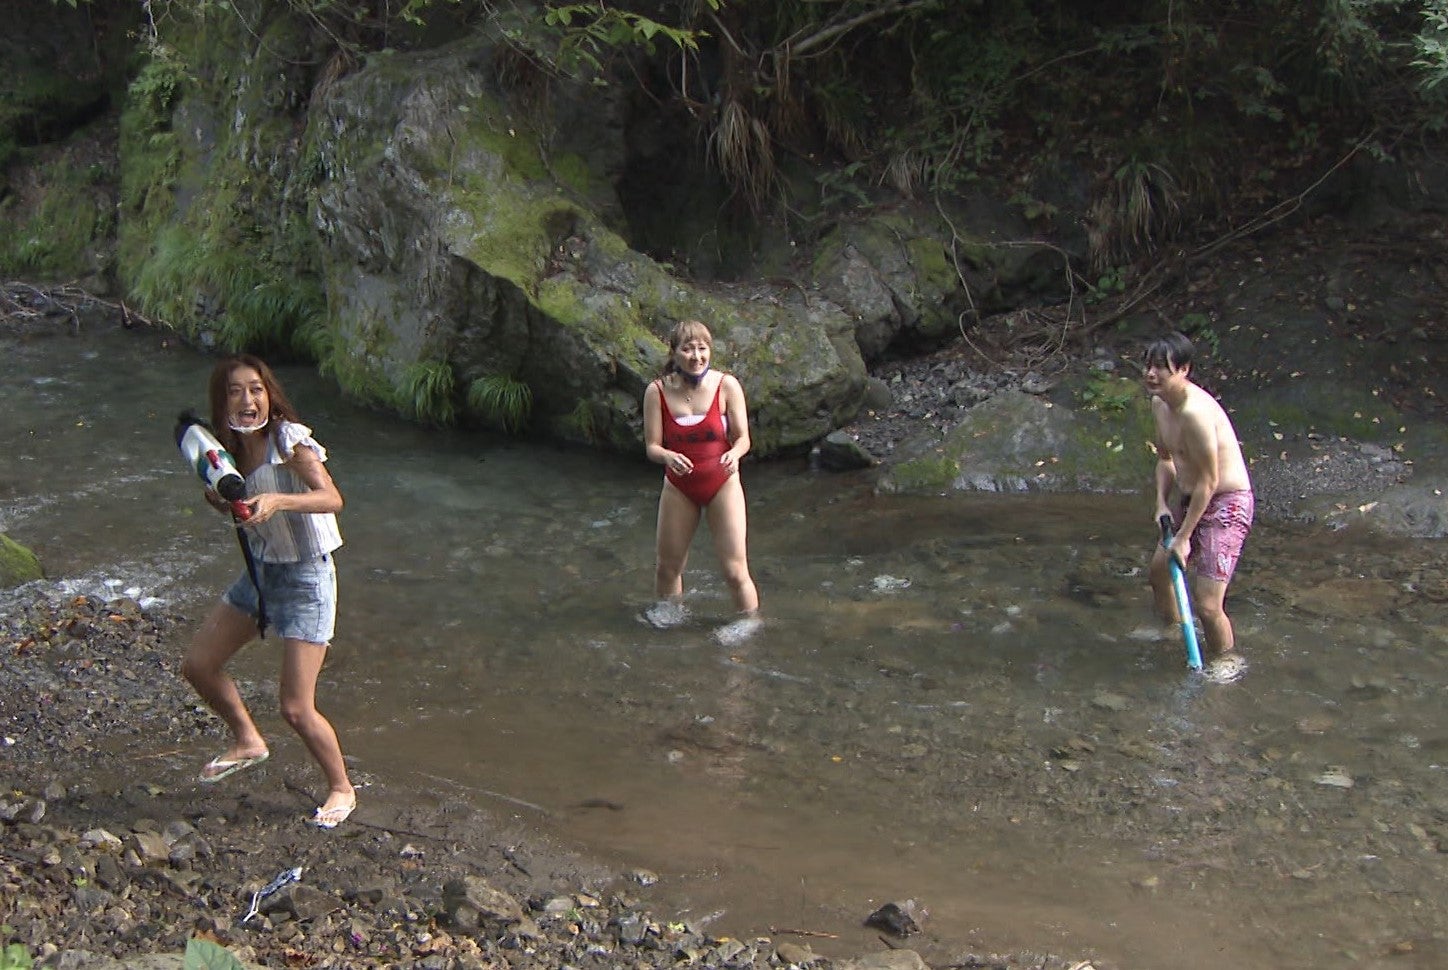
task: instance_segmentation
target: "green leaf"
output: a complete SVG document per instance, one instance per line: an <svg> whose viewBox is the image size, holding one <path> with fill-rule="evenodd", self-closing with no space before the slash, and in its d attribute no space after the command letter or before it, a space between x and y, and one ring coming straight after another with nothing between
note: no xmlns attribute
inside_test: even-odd
<svg viewBox="0 0 1448 970"><path fill-rule="evenodd" d="M33 965L32 957L25 946L19 943L12 943L5 946L0 952L0 970L29 970Z"/></svg>
<svg viewBox="0 0 1448 970"><path fill-rule="evenodd" d="M184 957L184 970L244 970L244 966L230 951L211 941L193 937L188 941Z"/></svg>

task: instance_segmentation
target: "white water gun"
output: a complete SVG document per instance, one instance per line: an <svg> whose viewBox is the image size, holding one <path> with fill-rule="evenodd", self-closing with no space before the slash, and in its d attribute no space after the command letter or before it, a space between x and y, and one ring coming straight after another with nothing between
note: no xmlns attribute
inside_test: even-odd
<svg viewBox="0 0 1448 970"><path fill-rule="evenodd" d="M190 411L180 413L175 431L176 440L183 457L204 483L230 503L234 515L239 519L248 519L252 509L245 502L245 480L236 467L234 460L215 436L207 424Z"/></svg>

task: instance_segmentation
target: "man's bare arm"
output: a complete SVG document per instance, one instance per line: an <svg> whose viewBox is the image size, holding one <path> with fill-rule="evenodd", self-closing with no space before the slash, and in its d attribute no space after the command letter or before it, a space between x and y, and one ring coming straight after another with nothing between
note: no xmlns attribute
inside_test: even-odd
<svg viewBox="0 0 1448 970"><path fill-rule="evenodd" d="M1167 405L1158 399L1153 399L1152 406L1154 421L1154 438L1153 445L1157 458L1155 470L1156 504L1156 519L1165 514L1170 514L1169 502L1172 489L1176 481L1176 469L1172 453L1165 440L1165 436L1162 431L1163 412Z"/></svg>

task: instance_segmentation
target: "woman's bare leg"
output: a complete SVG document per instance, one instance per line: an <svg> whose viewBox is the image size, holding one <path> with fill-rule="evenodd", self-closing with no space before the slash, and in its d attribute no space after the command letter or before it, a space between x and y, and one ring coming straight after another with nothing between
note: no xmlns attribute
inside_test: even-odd
<svg viewBox="0 0 1448 970"><path fill-rule="evenodd" d="M699 508L671 484L666 482L661 493L658 511L656 547L656 595L663 599L680 600L683 594L682 576L687 562L688 553L701 516Z"/></svg>
<svg viewBox="0 0 1448 970"><path fill-rule="evenodd" d="M745 498L740 479L736 473L726 481L707 508L707 516L717 555L727 583L730 587L737 608L742 612L751 614L757 612L759 605L758 593L749 571L747 556L747 515Z"/></svg>
<svg viewBox="0 0 1448 970"><path fill-rule="evenodd" d="M289 638L285 641L285 649L280 689L281 714L289 725L295 730L323 771L329 790L328 798L320 808L323 812L355 803L355 789L350 781L338 739L333 727L317 708L315 702L316 683L326 655L327 646Z"/></svg>
<svg viewBox="0 0 1448 970"><path fill-rule="evenodd" d="M196 634L182 661L181 674L194 688L203 701L226 723L232 735L232 745L224 756L224 760L234 760L261 755L267 751L266 741L254 722L232 678L225 671L224 667L239 650L257 636L256 622L253 618L225 602L220 602L212 610Z"/></svg>

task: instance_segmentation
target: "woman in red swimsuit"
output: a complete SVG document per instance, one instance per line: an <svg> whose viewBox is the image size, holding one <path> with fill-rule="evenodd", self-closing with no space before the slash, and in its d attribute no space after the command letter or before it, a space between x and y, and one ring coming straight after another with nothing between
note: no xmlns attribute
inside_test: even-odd
<svg viewBox="0 0 1448 970"><path fill-rule="evenodd" d="M682 577L689 549L702 514L707 518L718 557L738 610L751 616L758 611L758 595L747 564L745 496L738 473L738 462L751 449L744 389L733 375L709 369L713 341L707 327L696 319L680 322L669 337L669 355L662 377L648 385L643 402L647 458L665 467L666 474L658 509L656 591L659 597L678 604L683 594Z"/></svg>

